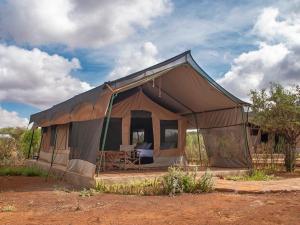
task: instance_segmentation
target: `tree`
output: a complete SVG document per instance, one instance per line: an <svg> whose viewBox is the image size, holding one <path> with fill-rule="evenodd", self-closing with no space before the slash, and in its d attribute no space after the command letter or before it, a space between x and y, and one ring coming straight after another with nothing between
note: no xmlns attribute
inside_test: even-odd
<svg viewBox="0 0 300 225"><path fill-rule="evenodd" d="M21 136L20 141L20 146L24 156L26 157L28 154L29 148L31 142L31 150L31 154L33 154L37 152L39 148L41 136L41 129L35 129L32 141L32 144L31 141L32 135L32 130L25 130Z"/></svg>
<svg viewBox="0 0 300 225"><path fill-rule="evenodd" d="M290 172L294 171L295 166L296 154L296 145L297 139L300 134L300 90L299 86L292 88L288 89L283 87L279 84L271 83L269 90L264 89L259 91L254 90L251 91L250 95L253 103L252 108L254 115L253 122L257 125L264 131L277 134L284 138L286 144L285 147L285 166L287 171Z"/></svg>

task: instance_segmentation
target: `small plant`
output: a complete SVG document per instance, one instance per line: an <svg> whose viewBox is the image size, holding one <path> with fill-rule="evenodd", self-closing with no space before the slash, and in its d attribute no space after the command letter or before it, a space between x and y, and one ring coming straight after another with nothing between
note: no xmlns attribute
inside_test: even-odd
<svg viewBox="0 0 300 225"><path fill-rule="evenodd" d="M42 170L37 167L31 166L33 167L4 167L0 168L0 176L35 176L46 177L47 175L47 173L46 172Z"/></svg>
<svg viewBox="0 0 300 225"><path fill-rule="evenodd" d="M168 173L164 176L163 177L163 183L164 189L168 194L173 195L184 192L189 193L194 192L196 187L196 173L192 174L192 173L185 172L180 168L175 167L171 167L168 169Z"/></svg>
<svg viewBox="0 0 300 225"><path fill-rule="evenodd" d="M207 170L204 174L200 179L197 184L197 190L199 190L201 192L209 192L213 191L214 187L214 183L213 178L211 173Z"/></svg>
<svg viewBox="0 0 300 225"><path fill-rule="evenodd" d="M82 197L90 197L94 195L95 195L96 191L95 189L88 189L84 188L81 192L80 190L79 196Z"/></svg>
<svg viewBox="0 0 300 225"><path fill-rule="evenodd" d="M6 205L8 206L3 206L1 209L2 212L11 212L16 210L16 208L12 205Z"/></svg>

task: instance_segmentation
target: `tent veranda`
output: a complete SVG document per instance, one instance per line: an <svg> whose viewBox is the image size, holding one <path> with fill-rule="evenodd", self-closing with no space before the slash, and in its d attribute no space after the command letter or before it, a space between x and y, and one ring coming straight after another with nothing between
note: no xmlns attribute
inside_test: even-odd
<svg viewBox="0 0 300 225"><path fill-rule="evenodd" d="M189 50L166 61L114 81L108 82L91 90L76 96L51 108L30 116L30 122L34 122L34 127L43 127L42 143L39 160L60 164L66 167L68 171L87 176L93 176L95 171L97 154L102 145L100 147L100 138L110 126L109 120L104 118L119 118L121 122L120 131L122 137L118 139L121 144L131 144L130 133L132 111L148 111L151 115L153 138L154 163L162 161L172 164L179 157L184 157L185 134L187 129L197 129L203 136L209 160L210 166L225 167L251 167L251 160L247 140L244 111L243 107L248 104L235 97L219 85L200 68L192 57ZM176 146L165 149L161 144L161 133L162 121L177 121L178 139Z"/></svg>

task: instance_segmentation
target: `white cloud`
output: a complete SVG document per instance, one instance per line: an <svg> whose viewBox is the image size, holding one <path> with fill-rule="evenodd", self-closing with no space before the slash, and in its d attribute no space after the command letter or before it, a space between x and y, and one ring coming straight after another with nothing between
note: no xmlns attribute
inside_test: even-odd
<svg viewBox="0 0 300 225"><path fill-rule="evenodd" d="M253 31L258 37L262 38L264 42L261 42L258 49L243 53L236 58L234 60L230 70L226 73L224 77L217 81L231 92L248 101L248 95L251 89L259 89L268 87L270 82L274 82L279 83L285 86L291 86L296 84L300 84L300 24L300 15L296 16L292 14L284 19L278 20L279 14L279 10L272 8L268 8L263 10L262 14L258 18L254 26Z"/></svg>
<svg viewBox="0 0 300 225"><path fill-rule="evenodd" d="M291 45L300 45L300 16L297 14L290 13L285 17L280 17L278 8L265 8L259 17L253 29L254 33L268 41L282 41L287 43Z"/></svg>
<svg viewBox="0 0 300 225"><path fill-rule="evenodd" d="M0 45L0 101L8 101L24 103L41 108L46 108L66 99L74 95L92 88L89 84L81 81L71 76L71 72L80 68L80 64L77 58L70 60L58 55L51 55L36 48L32 50L28 50L13 46Z"/></svg>
<svg viewBox="0 0 300 225"><path fill-rule="evenodd" d="M133 72L135 72L153 65L158 62L157 57L158 51L155 45L151 42L145 42L139 48L131 45L124 47L117 61L116 62L116 66L111 72L108 77L110 80L122 77L128 75Z"/></svg>
<svg viewBox="0 0 300 225"><path fill-rule="evenodd" d="M120 0L110 1L90 0L86 1L76 0L57 0L53 1L45 0L28 0L26 1L12 0L0 4L0 36L7 38L12 38L19 43L27 43L35 45L54 43L64 44L71 47L99 47L119 41L134 33L137 28L147 28L151 23L154 18L168 13L173 9L170 0L141 0L126 1Z"/></svg>
<svg viewBox="0 0 300 225"><path fill-rule="evenodd" d="M25 127L27 126L29 122L28 119L19 117L18 113L13 111L8 111L0 107L0 128L7 127Z"/></svg>

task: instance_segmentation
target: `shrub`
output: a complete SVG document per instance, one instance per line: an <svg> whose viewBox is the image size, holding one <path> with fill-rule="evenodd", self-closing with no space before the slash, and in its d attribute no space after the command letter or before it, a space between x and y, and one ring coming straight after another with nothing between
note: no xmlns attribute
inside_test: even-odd
<svg viewBox="0 0 300 225"><path fill-rule="evenodd" d="M211 173L207 170L205 173L200 179L197 184L197 188L195 188L201 192L209 192L213 191L214 187L214 183L213 178Z"/></svg>
<svg viewBox="0 0 300 225"><path fill-rule="evenodd" d="M168 172L164 177L163 175L163 187L167 194L174 195L177 193L182 193L184 192L189 193L194 191L196 186L196 174L193 174L185 172L180 168L173 167L169 167Z"/></svg>

